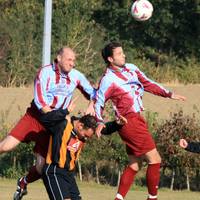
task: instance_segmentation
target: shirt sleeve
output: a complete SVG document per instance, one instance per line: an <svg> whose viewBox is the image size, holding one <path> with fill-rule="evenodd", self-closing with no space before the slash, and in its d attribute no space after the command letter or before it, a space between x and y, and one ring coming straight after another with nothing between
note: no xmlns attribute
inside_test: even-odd
<svg viewBox="0 0 200 200"><path fill-rule="evenodd" d="M140 71L137 67L135 71L138 77L138 79L142 84L144 88L145 91L159 96L166 97L170 98L172 94L172 92L164 88L164 87L150 79L146 77L146 75L141 71Z"/></svg>
<svg viewBox="0 0 200 200"><path fill-rule="evenodd" d="M189 142L187 147L186 150L192 152L196 153L200 153L200 142Z"/></svg>
<svg viewBox="0 0 200 200"><path fill-rule="evenodd" d="M119 130L121 127L122 129L122 125L117 124L117 122L115 121L110 121L112 122L108 122L105 124L105 128L102 129L101 134L106 135L110 135L115 132Z"/></svg>
<svg viewBox="0 0 200 200"><path fill-rule="evenodd" d="M112 93L113 88L112 85L113 84L110 84L108 80L104 77L100 80L99 87L96 93L96 101L94 106L95 110L96 117L98 122L103 122L103 120L102 115L106 100L110 98Z"/></svg>
<svg viewBox="0 0 200 200"><path fill-rule="evenodd" d="M40 109L48 105L48 100L46 90L48 86L48 81L49 83L50 77L48 76L48 72L43 68L41 68L38 73L35 79L34 84L34 102L38 109Z"/></svg>
<svg viewBox="0 0 200 200"><path fill-rule="evenodd" d="M86 98L86 99L91 100L93 100L94 99L96 94L96 90L95 90L87 79L83 74L79 72L79 77L77 87Z"/></svg>

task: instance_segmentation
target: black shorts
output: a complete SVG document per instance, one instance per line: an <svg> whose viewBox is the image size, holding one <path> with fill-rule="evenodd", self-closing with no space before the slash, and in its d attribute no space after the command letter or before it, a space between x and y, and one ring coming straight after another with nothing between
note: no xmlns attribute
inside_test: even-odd
<svg viewBox="0 0 200 200"><path fill-rule="evenodd" d="M74 177L74 172L70 171L65 170L67 169L60 168L52 164L51 165L45 164L44 168L43 169L43 176L42 174L43 181L45 186L50 200L59 200L68 199L68 198L72 200L81 200L81 198L79 190Z"/></svg>

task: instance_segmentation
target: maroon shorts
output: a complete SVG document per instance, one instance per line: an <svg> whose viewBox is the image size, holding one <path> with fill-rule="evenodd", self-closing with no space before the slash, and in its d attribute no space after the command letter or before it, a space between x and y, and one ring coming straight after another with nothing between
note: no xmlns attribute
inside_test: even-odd
<svg viewBox="0 0 200 200"><path fill-rule="evenodd" d="M125 124L121 129L119 133L123 141L125 142L126 146L127 154L130 155L140 156L156 148L155 143L151 135L148 130L147 124L142 116L138 113L134 113L132 114L128 114L126 117L128 123Z"/></svg>
<svg viewBox="0 0 200 200"><path fill-rule="evenodd" d="M19 121L9 134L19 140L19 141L28 143L32 141L36 142L35 143L34 150L35 153L39 153L41 155L45 158L47 154L49 139L49 135L45 129L40 123L37 119L36 114L34 108L30 107L32 108L28 108L25 114Z"/></svg>

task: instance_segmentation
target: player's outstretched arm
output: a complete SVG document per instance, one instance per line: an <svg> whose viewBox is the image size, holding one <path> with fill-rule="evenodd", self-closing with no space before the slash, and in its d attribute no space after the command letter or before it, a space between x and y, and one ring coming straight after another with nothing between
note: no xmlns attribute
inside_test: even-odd
<svg viewBox="0 0 200 200"><path fill-rule="evenodd" d="M180 100L185 101L186 99L186 97L178 94L172 93L171 99L178 100Z"/></svg>

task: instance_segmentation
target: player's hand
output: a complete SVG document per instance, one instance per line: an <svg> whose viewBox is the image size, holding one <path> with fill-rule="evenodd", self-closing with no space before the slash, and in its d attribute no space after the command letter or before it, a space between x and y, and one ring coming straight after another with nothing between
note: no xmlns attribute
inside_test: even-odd
<svg viewBox="0 0 200 200"><path fill-rule="evenodd" d="M185 148L187 148L188 144L188 142L184 139L180 139L179 143L180 147Z"/></svg>
<svg viewBox="0 0 200 200"><path fill-rule="evenodd" d="M71 101L67 109L68 109L69 112L72 112L76 106L76 104L75 104L78 98L78 96L73 99Z"/></svg>
<svg viewBox="0 0 200 200"><path fill-rule="evenodd" d="M44 106L46 107L41 108L42 112L45 113L51 112L53 110L48 106Z"/></svg>
<svg viewBox="0 0 200 200"><path fill-rule="evenodd" d="M172 93L171 99L178 100L180 100L185 101L186 99L186 97L184 96L179 95L174 93Z"/></svg>
<svg viewBox="0 0 200 200"><path fill-rule="evenodd" d="M95 116L94 104L93 100L91 100L85 113L86 115L89 114L93 116Z"/></svg>
<svg viewBox="0 0 200 200"><path fill-rule="evenodd" d="M116 121L117 124L122 125L123 125L127 123L127 119L121 115L119 116L118 117Z"/></svg>
<svg viewBox="0 0 200 200"><path fill-rule="evenodd" d="M102 137L101 136L101 133L102 129L106 127L105 124L102 123L98 124L98 125L95 132L98 138Z"/></svg>

